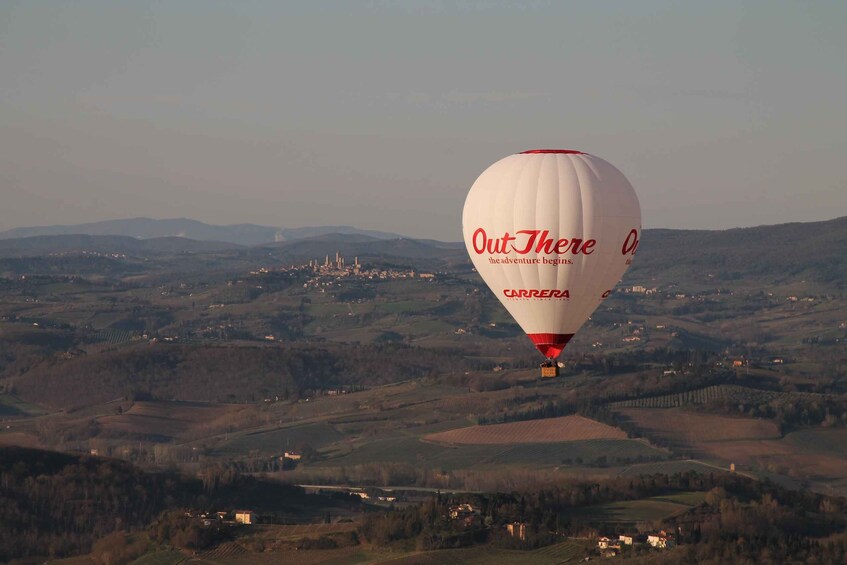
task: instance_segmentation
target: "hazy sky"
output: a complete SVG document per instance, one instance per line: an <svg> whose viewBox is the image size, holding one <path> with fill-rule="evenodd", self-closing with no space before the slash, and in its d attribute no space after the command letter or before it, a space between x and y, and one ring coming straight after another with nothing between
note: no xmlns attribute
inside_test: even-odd
<svg viewBox="0 0 847 565"><path fill-rule="evenodd" d="M601 156L623 170L640 195L645 227L717 228L827 219L847 213L847 2L739 1L444 2L318 1L21 2L2 0L0 14L0 229L140 216L163 218L184 216L212 223L255 223L291 227L341 223L447 240L460 240L461 208L470 185L489 164L511 153L534 148L575 148Z"/></svg>

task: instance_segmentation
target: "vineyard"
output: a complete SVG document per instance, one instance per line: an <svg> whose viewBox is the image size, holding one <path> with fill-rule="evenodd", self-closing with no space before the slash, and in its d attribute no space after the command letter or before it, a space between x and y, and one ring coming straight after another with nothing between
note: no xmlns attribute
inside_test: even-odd
<svg viewBox="0 0 847 565"><path fill-rule="evenodd" d="M131 341L138 335L129 331L111 328L107 328L95 332L94 335L95 340L107 343L111 345L116 345Z"/></svg>
<svg viewBox="0 0 847 565"><path fill-rule="evenodd" d="M532 552L533 556L542 559L548 559L550 563L564 564L582 561L586 551L585 547L577 543L569 541L541 548Z"/></svg>
<svg viewBox="0 0 847 565"><path fill-rule="evenodd" d="M212 550L202 554L202 557L206 559L215 559L230 558L246 554L247 550L237 542L223 542Z"/></svg>
<svg viewBox="0 0 847 565"><path fill-rule="evenodd" d="M684 392L659 396L625 400L611 403L610 408L671 408L688 406L705 405L715 403L748 404L760 404L794 397L813 398L821 398L825 395L810 393L781 392L757 389L736 385L721 384Z"/></svg>

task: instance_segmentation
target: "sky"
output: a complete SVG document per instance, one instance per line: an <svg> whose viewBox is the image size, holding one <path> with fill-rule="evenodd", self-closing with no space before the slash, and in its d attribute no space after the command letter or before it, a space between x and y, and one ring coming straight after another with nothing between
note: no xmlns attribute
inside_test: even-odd
<svg viewBox="0 0 847 565"><path fill-rule="evenodd" d="M468 189L486 166L510 154L534 148L574 148L603 157L625 173L639 195L645 228L714 229L829 219L847 214L847 2L739 1L538 2L238 1L191 0L114 2L3 0L0 13L0 230L23 226L69 224L130 217L187 217L215 224L251 223L289 227L342 224L450 241L461 240L461 211Z"/></svg>

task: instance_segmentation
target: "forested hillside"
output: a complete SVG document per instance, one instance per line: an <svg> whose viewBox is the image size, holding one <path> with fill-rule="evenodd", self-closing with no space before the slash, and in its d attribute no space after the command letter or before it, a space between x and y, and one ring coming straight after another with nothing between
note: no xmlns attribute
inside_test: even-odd
<svg viewBox="0 0 847 565"><path fill-rule="evenodd" d="M321 512L321 508L331 504L355 507L356 502L346 497L327 497L307 494L298 487L241 476L226 469L208 469L198 478L189 478L173 472L161 473L146 472L124 461L13 447L0 447L0 561L37 556L65 557L90 551L93 542L115 531L133 532L150 529L150 536L162 542L198 548L198 544L217 542L210 537L214 532L181 519L186 509L231 511L236 508L248 507L263 514L271 522L281 518ZM167 511L176 511L176 515L162 514Z"/></svg>
<svg viewBox="0 0 847 565"><path fill-rule="evenodd" d="M40 365L14 384L14 392L28 401L54 408L68 408L108 402L120 397L215 402L261 401L264 396L297 397L305 390L323 389L352 384L375 385L407 378L416 378L442 371L461 359L458 355L391 344L356 347L333 343L325 346L284 348L268 347L239 347L156 344L144 344L93 356L84 355L70 360L60 358Z"/></svg>

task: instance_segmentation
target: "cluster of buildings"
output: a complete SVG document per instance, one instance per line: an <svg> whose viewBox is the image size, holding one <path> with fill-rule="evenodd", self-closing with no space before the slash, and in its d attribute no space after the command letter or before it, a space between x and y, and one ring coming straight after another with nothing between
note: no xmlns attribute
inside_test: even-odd
<svg viewBox="0 0 847 565"><path fill-rule="evenodd" d="M659 532L651 534L620 534L617 539L606 537L602 537L598 538L597 547L603 557L614 557L621 553L622 546L634 546L646 544L656 549L668 549L675 546L676 540L674 535L663 530Z"/></svg>
<svg viewBox="0 0 847 565"><path fill-rule="evenodd" d="M308 268L313 272L326 275L338 276L359 275L361 271L361 265L359 264L358 257L354 257L354 262L352 266L347 266L345 259L341 256L340 252L336 252L334 261L330 261L329 255L326 256L325 261L321 264L316 260L309 261Z"/></svg>
<svg viewBox="0 0 847 565"><path fill-rule="evenodd" d="M186 517L200 520L204 527L208 527L216 524L227 525L252 525L258 523L258 517L257 513L251 510L235 510L231 512L224 511L210 512L201 512L189 510L184 513Z"/></svg>
<svg viewBox="0 0 847 565"><path fill-rule="evenodd" d="M469 503L462 503L464 504L454 505L449 507L449 518L452 520L461 522L466 527L477 525L481 522L481 513Z"/></svg>
<svg viewBox="0 0 847 565"><path fill-rule="evenodd" d="M360 489L352 489L349 494L360 497L364 501L368 501L368 500L386 503L392 503L397 501L397 497L392 495L384 494L372 495L365 491Z"/></svg>
<svg viewBox="0 0 847 565"><path fill-rule="evenodd" d="M319 286L328 277L340 278L345 277L356 277L371 280L401 279L406 278L432 279L436 277L435 273L417 272L412 269L407 270L393 269L365 268L359 261L358 256L354 257L353 264L350 263L337 251L333 260L328 254L323 261L317 260L310 260L306 265L296 265L280 268L281 272L305 271L314 274L314 278L306 283L304 287ZM262 268L256 271L251 271L250 275L259 275L271 272L268 268Z"/></svg>
<svg viewBox="0 0 847 565"><path fill-rule="evenodd" d="M630 287L625 287L622 289L624 293L638 293L648 295L656 294L658 291L657 287L652 287L648 288L642 285L634 285Z"/></svg>
<svg viewBox="0 0 847 565"><path fill-rule="evenodd" d="M414 270L382 269L364 269L356 257L352 266L348 266L342 256L337 253L335 261L330 261L328 255L323 264L311 260L308 266L300 266L299 270L307 269L316 275L303 284L304 289L313 289L323 292L340 285L340 279L352 277L374 281L379 280L411 279L418 278L423 280L436 278L434 273L418 273Z"/></svg>

